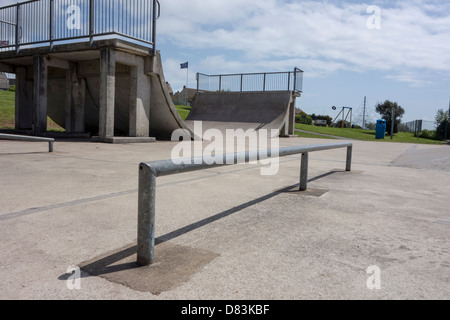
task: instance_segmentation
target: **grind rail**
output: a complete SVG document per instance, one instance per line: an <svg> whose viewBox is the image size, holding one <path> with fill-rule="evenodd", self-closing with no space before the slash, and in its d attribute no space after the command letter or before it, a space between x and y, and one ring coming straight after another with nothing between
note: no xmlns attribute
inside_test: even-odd
<svg viewBox="0 0 450 320"><path fill-rule="evenodd" d="M49 144L49 152L52 153L54 149L54 144L55 140L52 138L48 138L29 136L14 135L8 134L0 134L0 140L11 140L29 142L48 142Z"/></svg>
<svg viewBox="0 0 450 320"><path fill-rule="evenodd" d="M148 162L144 162L139 165L138 220L137 263L142 266L147 266L154 263L156 203L156 178L158 177L213 168L221 166L243 163L245 158L245 163L272 158L273 150L266 150L266 152L257 151L253 151L231 154L224 154L222 163L208 164L205 158L196 158L181 160L181 165L175 163L171 160ZM350 141L345 143L327 144L299 146L294 147L280 148L278 152L277 158L287 156L301 154L300 187L300 191L307 191L309 155L310 152L322 151L340 148L347 148L346 168L347 173L351 171L353 145ZM232 163L230 159L234 160Z"/></svg>

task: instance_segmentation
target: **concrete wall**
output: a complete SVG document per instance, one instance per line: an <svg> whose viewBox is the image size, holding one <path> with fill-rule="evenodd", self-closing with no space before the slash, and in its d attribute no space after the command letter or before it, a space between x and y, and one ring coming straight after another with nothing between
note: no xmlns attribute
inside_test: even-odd
<svg viewBox="0 0 450 320"><path fill-rule="evenodd" d="M9 88L9 81L5 74L0 72L0 90L8 90Z"/></svg>
<svg viewBox="0 0 450 320"><path fill-rule="evenodd" d="M99 134L100 76L100 63L98 59L93 61L79 62L77 68L78 70L77 75L78 81L84 82L84 100L81 102L84 106L84 114L85 131L95 135ZM117 63L115 76L114 109L114 135L127 136L130 134L130 101L131 77L132 67ZM68 96L67 92L70 81L67 77L65 70L59 69L51 68L49 72L49 77L48 81L49 91L48 111L49 115L56 123L64 128L67 128L67 120L65 106L67 102Z"/></svg>

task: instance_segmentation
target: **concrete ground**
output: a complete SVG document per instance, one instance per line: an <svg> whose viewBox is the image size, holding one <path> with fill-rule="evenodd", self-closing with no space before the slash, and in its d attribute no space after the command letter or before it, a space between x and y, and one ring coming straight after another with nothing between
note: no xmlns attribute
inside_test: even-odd
<svg viewBox="0 0 450 320"><path fill-rule="evenodd" d="M175 143L161 142L150 144L113 145L84 142L56 141L54 153L47 153L47 143L0 141L0 299L169 299L210 300L258 299L269 300L326 299L450 299L450 146L434 146L354 141L353 172L345 173L345 148L310 154L309 192L298 193L300 156L282 157L278 176L261 176L259 165L237 165L158 178L157 197L157 230L156 265L139 269L134 262L137 231L137 199L138 165L143 161L169 159ZM282 146L330 143L337 141L292 138L281 140ZM369 290L368 286L378 274L375 270L379 271L381 289ZM81 279L73 280L70 271L73 266L81 268Z"/></svg>

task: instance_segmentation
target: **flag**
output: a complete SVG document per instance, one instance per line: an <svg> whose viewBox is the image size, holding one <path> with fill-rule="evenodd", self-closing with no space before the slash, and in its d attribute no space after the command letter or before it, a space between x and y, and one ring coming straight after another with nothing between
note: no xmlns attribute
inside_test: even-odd
<svg viewBox="0 0 450 320"><path fill-rule="evenodd" d="M188 62L184 62L186 63L183 63L179 66L181 66L181 69L188 69Z"/></svg>

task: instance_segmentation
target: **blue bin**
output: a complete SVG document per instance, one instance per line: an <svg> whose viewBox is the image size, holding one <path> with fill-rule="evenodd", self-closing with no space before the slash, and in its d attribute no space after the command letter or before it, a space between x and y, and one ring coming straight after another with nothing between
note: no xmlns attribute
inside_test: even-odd
<svg viewBox="0 0 450 320"><path fill-rule="evenodd" d="M387 126L386 124L386 120L379 119L381 120L377 120L376 129L376 139L385 139Z"/></svg>

